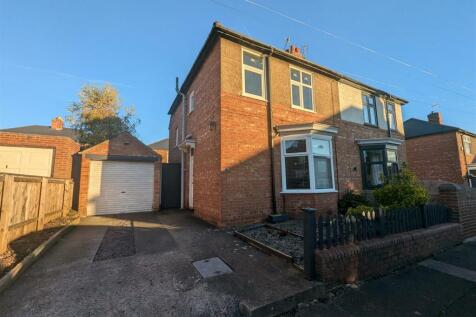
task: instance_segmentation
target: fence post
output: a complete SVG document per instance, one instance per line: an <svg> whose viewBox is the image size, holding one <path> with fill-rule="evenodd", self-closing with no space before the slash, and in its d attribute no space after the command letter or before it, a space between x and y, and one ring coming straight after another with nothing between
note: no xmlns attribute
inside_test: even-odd
<svg viewBox="0 0 476 317"><path fill-rule="evenodd" d="M316 238L316 219L315 217L316 209L312 208L303 208L304 216L304 224L303 222L304 230L304 270L306 279L311 280L315 280L316 278L315 260Z"/></svg>
<svg viewBox="0 0 476 317"><path fill-rule="evenodd" d="M3 191L2 204L0 210L0 253L7 251L8 242L9 222L10 224L11 213L13 212L14 200L14 175L5 175L3 187Z"/></svg>
<svg viewBox="0 0 476 317"><path fill-rule="evenodd" d="M387 234L386 225L386 218L384 210L381 206L377 210L378 219L379 227L379 234L382 238L383 237Z"/></svg>
<svg viewBox="0 0 476 317"><path fill-rule="evenodd" d="M38 212L37 223L37 231L43 230L44 226L44 217L46 212L47 192L48 179L44 177L42 177L41 181L41 185L40 196Z"/></svg>
<svg viewBox="0 0 476 317"><path fill-rule="evenodd" d="M69 212L71 210L72 204L72 199L73 189L74 183L70 180L65 180L64 188L63 203L63 207L62 216L66 216Z"/></svg>

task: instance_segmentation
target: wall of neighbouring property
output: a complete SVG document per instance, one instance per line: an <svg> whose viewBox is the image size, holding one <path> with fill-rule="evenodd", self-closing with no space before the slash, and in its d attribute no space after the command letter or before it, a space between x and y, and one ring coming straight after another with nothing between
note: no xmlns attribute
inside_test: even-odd
<svg viewBox="0 0 476 317"><path fill-rule="evenodd" d="M461 223L462 228L463 237L466 238L476 236L476 188L469 188L466 186L461 186L453 184L442 184L438 187L439 191L437 195L433 195L433 198L439 202L451 208L450 216L452 221Z"/></svg>
<svg viewBox="0 0 476 317"><path fill-rule="evenodd" d="M39 135L17 133L5 132L0 132L0 145L48 148L54 149L54 163L52 173L52 177L56 178L69 179L72 177L72 156L80 150L80 145L71 139L67 137Z"/></svg>
<svg viewBox="0 0 476 317"><path fill-rule="evenodd" d="M363 280L372 277L382 275L411 263L416 262L430 256L435 252L440 251L460 243L462 239L461 226L455 223L447 223L424 229L390 235L382 238L363 241L356 244L335 247L323 250L316 250L315 254L316 270L320 278L326 282L341 282L352 283L359 280Z"/></svg>
<svg viewBox="0 0 476 317"><path fill-rule="evenodd" d="M69 179L58 179L42 177L13 175L14 174L0 174L0 253L6 251L9 242L27 234L36 231L42 230L45 224L68 213L71 209L73 190L73 182Z"/></svg>

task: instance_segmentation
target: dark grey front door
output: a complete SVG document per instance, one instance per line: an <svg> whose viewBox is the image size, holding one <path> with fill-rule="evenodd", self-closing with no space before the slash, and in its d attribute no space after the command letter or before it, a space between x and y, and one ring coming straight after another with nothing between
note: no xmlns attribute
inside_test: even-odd
<svg viewBox="0 0 476 317"><path fill-rule="evenodd" d="M180 180L180 164L176 163L162 163L161 184L161 209L180 208L180 193L181 189Z"/></svg>

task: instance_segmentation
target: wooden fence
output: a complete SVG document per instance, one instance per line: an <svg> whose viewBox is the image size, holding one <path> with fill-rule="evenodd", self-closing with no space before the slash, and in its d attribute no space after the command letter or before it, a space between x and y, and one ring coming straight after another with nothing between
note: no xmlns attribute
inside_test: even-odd
<svg viewBox="0 0 476 317"><path fill-rule="evenodd" d="M384 236L388 234L394 234L414 230L448 222L449 208L442 205L429 204L421 207L402 208L389 210L377 209L372 212L368 212L359 217L338 215L332 216L320 216L317 220L317 245L319 249L330 248L334 246L341 245L351 242L355 242Z"/></svg>
<svg viewBox="0 0 476 317"><path fill-rule="evenodd" d="M0 174L0 253L6 251L9 242L27 234L36 231L42 230L45 224L68 213L72 204L73 184L72 180L57 179L42 177L14 175L10 174Z"/></svg>

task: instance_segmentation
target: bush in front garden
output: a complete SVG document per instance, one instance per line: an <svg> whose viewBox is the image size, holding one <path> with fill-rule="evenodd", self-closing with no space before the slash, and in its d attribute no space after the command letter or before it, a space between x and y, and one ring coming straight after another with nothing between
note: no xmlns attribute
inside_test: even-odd
<svg viewBox="0 0 476 317"><path fill-rule="evenodd" d="M360 205L368 205L368 201L361 195L351 190L349 190L339 199L338 204L338 208L340 213L346 215L349 209L350 208L354 208Z"/></svg>
<svg viewBox="0 0 476 317"><path fill-rule="evenodd" d="M360 205L355 207L350 207L347 211L346 215L350 216L361 217L365 217L366 214L367 216L367 213L372 213L374 208L366 205Z"/></svg>
<svg viewBox="0 0 476 317"><path fill-rule="evenodd" d="M429 201L429 195L427 191L418 181L414 174L407 169L405 167L400 173L392 178L384 185L380 188L374 190L373 194L376 201L381 205L385 207L396 208L404 208L422 205Z"/></svg>

